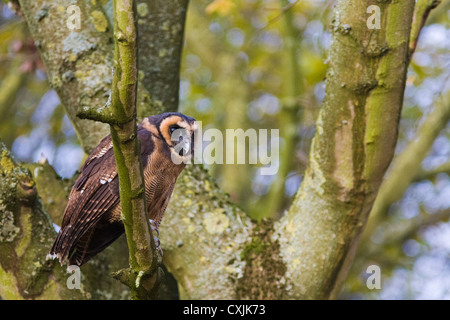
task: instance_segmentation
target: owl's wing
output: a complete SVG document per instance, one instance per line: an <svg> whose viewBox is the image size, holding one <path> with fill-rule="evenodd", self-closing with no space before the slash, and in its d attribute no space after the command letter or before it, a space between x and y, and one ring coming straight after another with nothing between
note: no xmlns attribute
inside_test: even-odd
<svg viewBox="0 0 450 320"><path fill-rule="evenodd" d="M107 135L88 157L81 169L81 173L71 191L68 203L65 210L61 228L50 251L50 256L58 257L61 263L69 256L76 256L73 260L85 262L91 257L105 248L123 232L123 227L114 223L102 223L99 230L97 227L106 213L110 213L120 202L119 183L111 138ZM145 167L149 155L154 151L154 145L151 133L142 128L138 128L138 137L141 142L141 157ZM76 250L83 251L77 253ZM100 232L103 234L95 234Z"/></svg>
<svg viewBox="0 0 450 320"><path fill-rule="evenodd" d="M103 214L110 210L118 204L120 200L119 195L119 185L117 175L117 171L110 137L109 136L104 139L90 155L81 169L81 173L72 189L69 197L69 201L66 207L60 231L51 249L50 254L58 257L62 263L80 239L99 222Z"/></svg>

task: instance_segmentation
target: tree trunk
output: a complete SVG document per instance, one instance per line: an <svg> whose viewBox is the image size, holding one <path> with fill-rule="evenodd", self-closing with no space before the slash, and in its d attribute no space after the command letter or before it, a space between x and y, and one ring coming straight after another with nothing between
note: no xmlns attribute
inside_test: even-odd
<svg viewBox="0 0 450 320"><path fill-rule="evenodd" d="M368 3L361 1L338 1L332 25L333 37L328 59L329 69L327 76L326 95L316 126L316 132L312 145L305 177L287 216L278 223L276 228L281 246L281 254L287 266L286 275L293 287L286 296L311 299L336 297L351 265L356 247L385 172L394 154L404 91L408 57L408 46L414 6L414 0L393 2L372 2L381 9L381 29L369 29L366 24Z"/></svg>

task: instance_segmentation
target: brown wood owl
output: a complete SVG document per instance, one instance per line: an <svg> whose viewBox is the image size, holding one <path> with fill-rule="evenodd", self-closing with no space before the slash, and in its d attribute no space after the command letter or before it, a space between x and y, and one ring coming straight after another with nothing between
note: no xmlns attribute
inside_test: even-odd
<svg viewBox="0 0 450 320"><path fill-rule="evenodd" d="M71 265L82 265L103 250L124 233L124 228L121 218L121 205L119 195L119 184L111 137L107 135L88 157L81 169L81 173L71 191L60 230L50 251L49 257L58 258L62 264L67 262ZM184 168L186 161L193 156L195 119L179 113L165 113L148 117L136 128L141 147L141 157L145 181L145 191L148 216L152 223L152 228L158 228L170 198L178 176Z"/></svg>

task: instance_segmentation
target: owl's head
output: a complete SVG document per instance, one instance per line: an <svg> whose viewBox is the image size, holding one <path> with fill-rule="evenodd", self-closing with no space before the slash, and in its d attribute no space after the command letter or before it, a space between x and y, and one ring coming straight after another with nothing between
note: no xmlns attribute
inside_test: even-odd
<svg viewBox="0 0 450 320"><path fill-rule="evenodd" d="M167 148L169 148L172 161L176 164L185 163L192 158L194 150L194 133L197 129L196 120L193 118L177 112L168 112L148 117L142 122L142 126L156 136L163 140Z"/></svg>

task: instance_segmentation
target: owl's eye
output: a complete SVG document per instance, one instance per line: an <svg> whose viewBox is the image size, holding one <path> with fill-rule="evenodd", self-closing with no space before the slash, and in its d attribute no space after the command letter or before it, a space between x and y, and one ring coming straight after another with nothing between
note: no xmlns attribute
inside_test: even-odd
<svg viewBox="0 0 450 320"><path fill-rule="evenodd" d="M170 126L169 129L169 134L172 135L175 130L176 130L181 128L177 125L172 125L174 126Z"/></svg>

